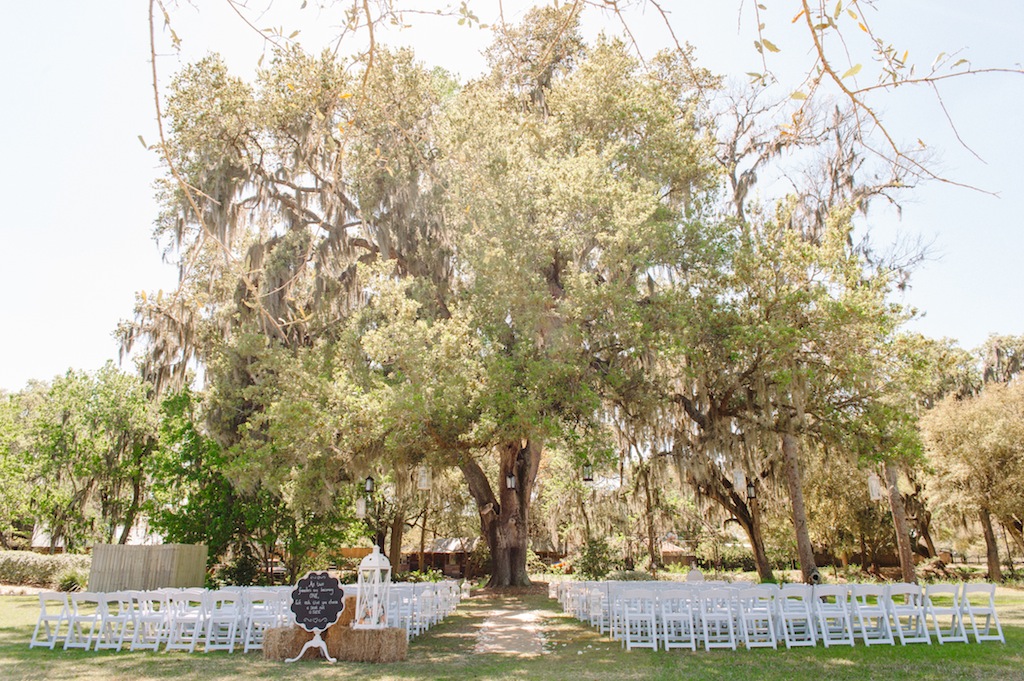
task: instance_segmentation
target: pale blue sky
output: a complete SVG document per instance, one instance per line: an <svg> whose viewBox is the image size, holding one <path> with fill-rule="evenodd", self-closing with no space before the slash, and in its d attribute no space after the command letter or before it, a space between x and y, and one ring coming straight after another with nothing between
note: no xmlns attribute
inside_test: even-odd
<svg viewBox="0 0 1024 681"><path fill-rule="evenodd" d="M149 61L147 3L142 1L7 3L1 47L0 91L5 95L0 111L0 190L4 208L0 222L0 320L0 389L19 390L30 379L48 380L70 368L94 370L118 354L112 333L119 320L130 316L136 291L173 288L175 275L150 237L156 211L151 184L159 172L157 156L143 148L137 137L156 140ZM1024 194L1021 190L1024 143L1020 120L1024 104L1024 76L977 77L948 87L944 101L960 132L984 163L959 148L933 99L923 93L897 96L885 101L886 120L901 139L922 138L941 153L943 174L999 194L1000 198L935 183L917 190L905 205L901 221L879 214L875 232L883 241L897 229L934 242L935 258L921 266L904 301L927 313L911 327L932 336L950 336L972 349L993 332L1023 334L1024 266ZM958 0L900 0L873 17L875 26L926 68L937 52L963 49L976 66L1021 64L1024 60L1024 4L1016 0L981 0L968 4ZM760 67L752 47L750 1L738 22L739 0L667 0L677 35L697 45L699 62L716 72L738 77ZM261 38L234 18L223 0L204 0L199 10L182 1L173 21L184 42L182 55L173 55L162 29L160 69L165 79L184 62L214 50L223 51L239 74L251 73L262 46ZM398 39L414 43L420 58L471 78L483 65L478 51L489 42L488 32L457 27L454 20L422 18ZM339 22L328 13L298 12L299 0L277 0L281 15L254 17L257 26L307 24L298 38L310 49ZM806 49L785 16L766 15L767 31L783 51L773 62L785 74L789 62L806 59ZM629 24L646 47L665 43L666 36L652 11ZM494 21L497 2L476 0L470 4L484 21ZM507 16L512 21L521 2L505 1ZM588 29L616 26L592 17Z"/></svg>

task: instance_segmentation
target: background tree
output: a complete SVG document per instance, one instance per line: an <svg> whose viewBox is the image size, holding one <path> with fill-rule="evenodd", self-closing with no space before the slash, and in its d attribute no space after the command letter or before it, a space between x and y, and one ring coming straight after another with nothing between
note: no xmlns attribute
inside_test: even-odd
<svg viewBox="0 0 1024 681"><path fill-rule="evenodd" d="M51 551L62 540L67 550L73 550L89 541L126 542L139 512L145 493L144 465L155 444L155 414L151 398L151 388L138 378L122 373L110 363L94 375L71 371L53 381L35 413L31 426L32 447L38 460L38 516L51 534Z"/></svg>
<svg viewBox="0 0 1024 681"><path fill-rule="evenodd" d="M1017 516L1021 503L1022 463L1024 459L1024 386L1018 381L1009 385L989 384L979 395L959 400L951 396L942 401L922 418L922 429L935 475L936 492L942 504L957 508L964 513L975 513L981 525L986 544L989 579L997 582L1002 580L997 544L991 516L1004 513L1011 517Z"/></svg>
<svg viewBox="0 0 1024 681"><path fill-rule="evenodd" d="M0 391L0 542L4 549L12 549L26 546L31 541L34 523L33 500L39 493L37 488L39 459L35 456L30 439L30 422L35 405L41 397L39 384L29 385L22 393L10 394Z"/></svg>

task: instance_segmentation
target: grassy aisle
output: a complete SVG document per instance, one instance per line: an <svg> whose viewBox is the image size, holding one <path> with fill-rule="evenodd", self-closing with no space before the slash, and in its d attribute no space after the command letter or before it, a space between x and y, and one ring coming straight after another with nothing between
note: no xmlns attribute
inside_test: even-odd
<svg viewBox="0 0 1024 681"><path fill-rule="evenodd" d="M476 597L467 601L446 621L412 642L408 661L389 665L302 662L291 665L264 661L259 654L196 653L100 652L27 649L39 603L34 597L0 596L0 679L4 681L68 679L99 681L103 680L170 679L316 679L518 679L562 681L668 679L735 679L824 681L834 679L931 679L942 681L961 679L1024 679L1024 593L1000 589L999 605L1008 644L999 643L831 648L744 651L634 651L630 653L588 627L560 613L555 602L539 595ZM545 610L545 655L529 658L472 653L477 633L487 611L515 597L527 608Z"/></svg>

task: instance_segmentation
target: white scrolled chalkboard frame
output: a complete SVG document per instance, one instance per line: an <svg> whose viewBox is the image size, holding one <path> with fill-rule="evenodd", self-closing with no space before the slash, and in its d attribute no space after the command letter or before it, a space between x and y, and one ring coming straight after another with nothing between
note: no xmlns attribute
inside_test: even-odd
<svg viewBox="0 0 1024 681"><path fill-rule="evenodd" d="M289 663L298 661L311 648L318 648L329 663L336 663L337 659L330 655L325 642L322 637L323 632L338 621L344 609L344 591L338 579L325 572L309 572L301 579L292 591L292 603L291 610L296 616L296 623L307 631L314 633L314 637L306 643L296 657L284 660ZM308 584L315 579L328 582L329 589L336 589L341 606L333 616L333 620L320 622L314 626L309 626L307 622L302 619L302 606L296 611L296 604L303 604L304 583Z"/></svg>

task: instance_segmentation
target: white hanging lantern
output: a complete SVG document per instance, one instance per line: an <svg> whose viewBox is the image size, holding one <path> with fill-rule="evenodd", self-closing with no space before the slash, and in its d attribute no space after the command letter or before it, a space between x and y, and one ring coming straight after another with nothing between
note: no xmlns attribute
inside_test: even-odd
<svg viewBox="0 0 1024 681"><path fill-rule="evenodd" d="M875 472L871 472L868 477L868 483L869 493L871 501L876 502L882 500L882 487L881 480Z"/></svg>
<svg viewBox="0 0 1024 681"><path fill-rule="evenodd" d="M356 612L352 627L356 629L382 629L388 627L385 607L391 582L391 563L381 552L378 546L374 546L373 551L361 561L358 571L358 590L356 604Z"/></svg>
<svg viewBox="0 0 1024 681"><path fill-rule="evenodd" d="M746 487L747 489L745 472L740 468L733 469L733 487L736 493L742 496L746 494Z"/></svg>
<svg viewBox="0 0 1024 681"><path fill-rule="evenodd" d="M432 486L432 474L430 469L425 466L421 466L418 468L417 479L417 489L421 491L429 491Z"/></svg>

